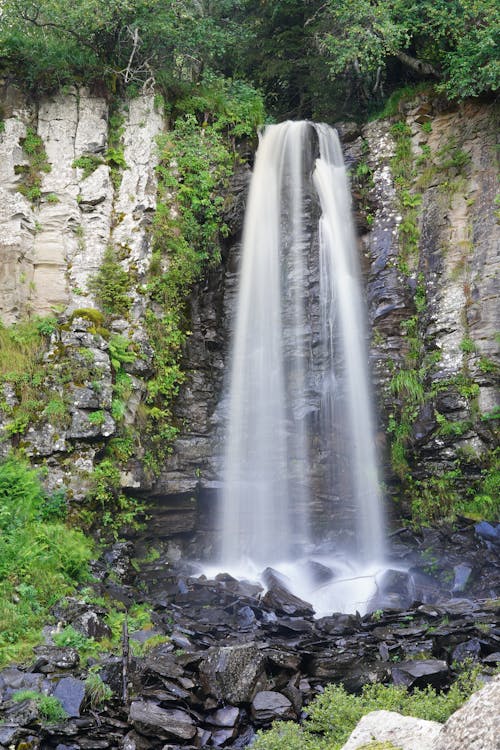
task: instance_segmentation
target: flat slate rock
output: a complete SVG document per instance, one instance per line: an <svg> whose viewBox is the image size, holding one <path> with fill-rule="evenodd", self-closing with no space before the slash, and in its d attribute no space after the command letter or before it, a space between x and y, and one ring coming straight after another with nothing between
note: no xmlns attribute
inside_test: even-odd
<svg viewBox="0 0 500 750"><path fill-rule="evenodd" d="M434 659L419 659L411 661L402 662L392 667L392 678L395 685L402 685L406 687L423 687L427 685L438 687L446 683L449 678L449 668L445 661Z"/></svg>
<svg viewBox="0 0 500 750"><path fill-rule="evenodd" d="M52 695L59 699L63 708L70 717L79 717L85 698L85 685L84 681L71 677L63 677L58 683Z"/></svg>
<svg viewBox="0 0 500 750"><path fill-rule="evenodd" d="M140 701L135 701L130 705L129 719L135 728L141 733L147 736L160 737L164 739L175 738L186 740L193 738L197 732L196 726L190 715L184 711L177 709L164 709L152 702Z"/></svg>

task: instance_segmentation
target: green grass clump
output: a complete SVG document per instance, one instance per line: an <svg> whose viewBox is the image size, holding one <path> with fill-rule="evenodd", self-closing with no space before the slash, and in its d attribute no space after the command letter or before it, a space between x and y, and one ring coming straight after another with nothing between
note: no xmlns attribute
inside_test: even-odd
<svg viewBox="0 0 500 750"><path fill-rule="evenodd" d="M41 718L48 724L56 723L65 720L68 716L59 699L54 696L49 696L30 690L24 690L18 692L13 695L14 702L21 702L25 700L32 700L36 703L40 713Z"/></svg>
<svg viewBox="0 0 500 750"><path fill-rule="evenodd" d="M463 672L447 693L438 693L434 688L416 689L411 693L399 686L377 684L364 686L361 695L350 695L341 685L328 685L323 694L317 697L307 708L308 717L302 726L289 722L276 722L270 730L258 732L256 741L252 746L253 750L336 750L340 750L359 720L367 713L377 710L388 710L423 719L436 721L442 723L464 703L474 691L481 687L478 669Z"/></svg>
<svg viewBox="0 0 500 750"><path fill-rule="evenodd" d="M32 648L40 639L40 629L48 620L50 608L63 596L73 592L75 585L88 577L88 563L92 556L92 545L82 532L68 527L61 519L64 509L59 496L54 500L44 492L36 472L19 459L11 458L0 464L0 667L13 660L21 661L29 656Z"/></svg>
<svg viewBox="0 0 500 750"><path fill-rule="evenodd" d="M99 708L113 697L113 692L109 685L107 685L97 673L90 671L85 681L85 692L91 708Z"/></svg>

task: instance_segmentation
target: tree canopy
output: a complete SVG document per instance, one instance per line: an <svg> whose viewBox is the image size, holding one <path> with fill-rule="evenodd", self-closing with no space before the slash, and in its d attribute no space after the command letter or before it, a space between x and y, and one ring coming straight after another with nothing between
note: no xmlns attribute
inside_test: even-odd
<svg viewBox="0 0 500 750"><path fill-rule="evenodd" d="M463 98L497 90L500 78L499 44L500 36L500 11L497 0L282 0L72 0L3 0L0 6L0 70L21 77L27 86L44 90L75 82L102 82L108 87L156 85L182 93L213 75L245 80L264 91L270 110L278 116L306 116L327 117L330 112L361 113L380 102L398 86L429 79L451 98Z"/></svg>

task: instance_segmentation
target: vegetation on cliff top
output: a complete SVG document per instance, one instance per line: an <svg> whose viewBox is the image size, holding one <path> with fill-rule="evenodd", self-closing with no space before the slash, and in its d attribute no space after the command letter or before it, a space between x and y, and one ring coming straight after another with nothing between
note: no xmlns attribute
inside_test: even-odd
<svg viewBox="0 0 500 750"><path fill-rule="evenodd" d="M497 89L500 78L499 46L500 34L500 11L495 0L341 0L274 0L270 3L259 0L218 1L193 3L189 0L109 0L79 0L69 5L63 0L3 0L0 21L0 63L8 74L20 75L23 81L34 89L50 89L73 83L104 83L112 92L118 86L140 86L154 83L177 99L184 86L199 82L208 70L224 76L247 79L265 91L269 107L281 116L326 116L334 112L358 113L381 103L395 88L424 79L436 82L450 98L472 96Z"/></svg>

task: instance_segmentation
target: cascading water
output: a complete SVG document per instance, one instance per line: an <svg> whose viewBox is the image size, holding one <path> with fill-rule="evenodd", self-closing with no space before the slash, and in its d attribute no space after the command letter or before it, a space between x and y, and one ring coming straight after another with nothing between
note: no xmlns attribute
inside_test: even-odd
<svg viewBox="0 0 500 750"><path fill-rule="evenodd" d="M336 131L325 125L306 122L288 122L266 128L258 149L245 218L239 292L230 377L229 408L221 503L222 549L218 567L240 576L270 565L289 574L296 593L309 598L318 610L362 608L373 587L371 568L383 559L383 522L377 472L365 346L365 336L356 244L351 218L348 184ZM319 477L315 456L322 456L320 463L329 495L345 493L344 502L352 505L355 524L347 550L350 566L333 565L341 577L369 581L352 597L353 585L339 582L313 591L313 584L304 573L307 565L290 563L311 554L313 543L308 509Z"/></svg>

